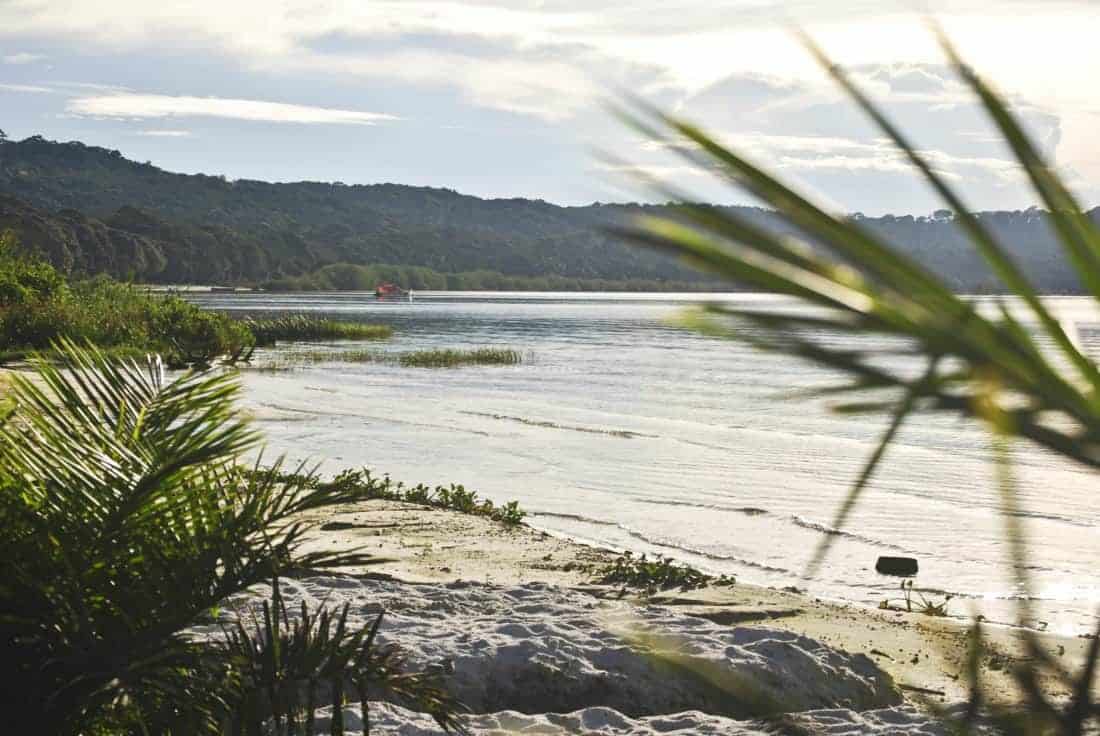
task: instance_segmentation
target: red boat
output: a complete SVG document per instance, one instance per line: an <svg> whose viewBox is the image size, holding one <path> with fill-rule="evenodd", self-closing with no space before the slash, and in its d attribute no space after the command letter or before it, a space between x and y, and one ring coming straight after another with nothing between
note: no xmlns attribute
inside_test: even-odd
<svg viewBox="0 0 1100 736"><path fill-rule="evenodd" d="M397 297L402 297L406 296L410 293L399 286L388 282L381 283L376 286L376 298Z"/></svg>

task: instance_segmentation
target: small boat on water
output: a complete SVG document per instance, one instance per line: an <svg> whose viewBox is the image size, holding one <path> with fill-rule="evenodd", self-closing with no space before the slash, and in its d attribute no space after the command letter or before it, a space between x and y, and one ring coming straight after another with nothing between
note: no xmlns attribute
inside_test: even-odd
<svg viewBox="0 0 1100 736"><path fill-rule="evenodd" d="M411 298L411 292L404 289L399 286L389 282L377 284L375 293L377 298Z"/></svg>

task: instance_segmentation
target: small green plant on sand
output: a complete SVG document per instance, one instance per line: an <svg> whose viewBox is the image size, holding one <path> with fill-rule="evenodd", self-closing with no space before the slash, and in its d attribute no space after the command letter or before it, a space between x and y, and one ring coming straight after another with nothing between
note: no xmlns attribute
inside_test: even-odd
<svg viewBox="0 0 1100 736"><path fill-rule="evenodd" d="M484 517L508 526L519 526L526 515L515 500L498 506L492 500L480 498L476 491L469 491L462 484L438 485L433 487L423 484L408 486L401 482L395 482L387 475L379 477L366 468L345 470L329 481L322 481L313 476L286 474L281 477L286 482L348 495L358 500L380 499L410 503Z"/></svg>
<svg viewBox="0 0 1100 736"><path fill-rule="evenodd" d="M224 640L215 646L224 660L231 663L236 672L225 694L229 712L229 733L316 735L315 714L323 699L332 705L332 722L325 733L344 734L343 711L345 701L355 698L360 704L365 734L370 734L369 699L390 698L418 711L430 714L447 733L468 733L459 716L464 707L444 689L440 672L411 670L401 649L396 644L377 644L377 635L385 612L380 612L370 625L358 628L348 625L349 603L336 612L322 604L312 611L303 600L297 616L288 615L277 577L273 578L271 599L263 601L261 611L251 610L252 626L245 625L246 617L239 614L233 625L224 627Z"/></svg>
<svg viewBox="0 0 1100 736"><path fill-rule="evenodd" d="M608 564L594 570L594 581L601 584L620 585L625 587L641 589L649 596L661 591L676 589L683 591L688 591L710 586L731 586L735 584L735 578L726 575L716 576L709 575L689 566L676 562L670 558L659 555L651 559L645 553L637 557L627 551Z"/></svg>

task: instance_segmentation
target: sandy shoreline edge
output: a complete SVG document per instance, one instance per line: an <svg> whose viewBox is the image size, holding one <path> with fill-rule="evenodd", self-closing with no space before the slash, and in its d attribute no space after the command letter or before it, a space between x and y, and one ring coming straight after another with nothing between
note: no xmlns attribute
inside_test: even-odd
<svg viewBox="0 0 1100 736"><path fill-rule="evenodd" d="M966 625L957 620L931 617L923 614L876 610L854 604L822 600L802 593L739 583L731 587L712 587L691 591L665 591L647 599L638 593L594 584L590 570L614 560L616 554L523 526L511 527L479 517L399 502L371 500L310 516L320 526L307 538L306 549L349 549L358 547L386 561L368 567L343 569L341 573L386 578L413 584L447 584L459 581L509 586L539 583L582 593L603 600L623 600L662 608L730 627L760 627L794 633L852 654L864 654L891 676L904 693L948 703L964 700L967 693L964 671L968 638ZM988 625L985 631L990 649L981 664L989 692L1009 697L1013 694L1009 670L1024 659L1016 630ZM1043 648L1072 669L1083 661L1089 639L1039 633ZM1059 683L1048 682L1049 692L1062 694Z"/></svg>

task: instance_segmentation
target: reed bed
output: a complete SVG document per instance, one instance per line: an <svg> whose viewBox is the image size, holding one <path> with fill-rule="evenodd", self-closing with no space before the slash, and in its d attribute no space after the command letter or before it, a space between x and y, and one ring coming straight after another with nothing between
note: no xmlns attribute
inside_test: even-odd
<svg viewBox="0 0 1100 736"><path fill-rule="evenodd" d="M520 351L510 348L494 348L484 347L471 349L433 349L404 353L399 356L400 365L408 367L441 368L457 367L467 365L515 365L523 362L523 355Z"/></svg>
<svg viewBox="0 0 1100 736"><path fill-rule="evenodd" d="M375 363L422 368L449 368L473 365L515 365L524 362L524 355L521 351L510 348L477 348L473 349L438 349L397 353L379 350L361 349L297 350L278 353L269 360L255 365L255 369L261 372L281 372L304 368L311 365L330 363Z"/></svg>
<svg viewBox="0 0 1100 736"><path fill-rule="evenodd" d="M257 346L264 347L272 346L281 341L368 340L377 340L386 339L392 336L393 330L389 326L383 325L345 322L324 318L296 315L271 319L246 319L242 321L252 333Z"/></svg>

